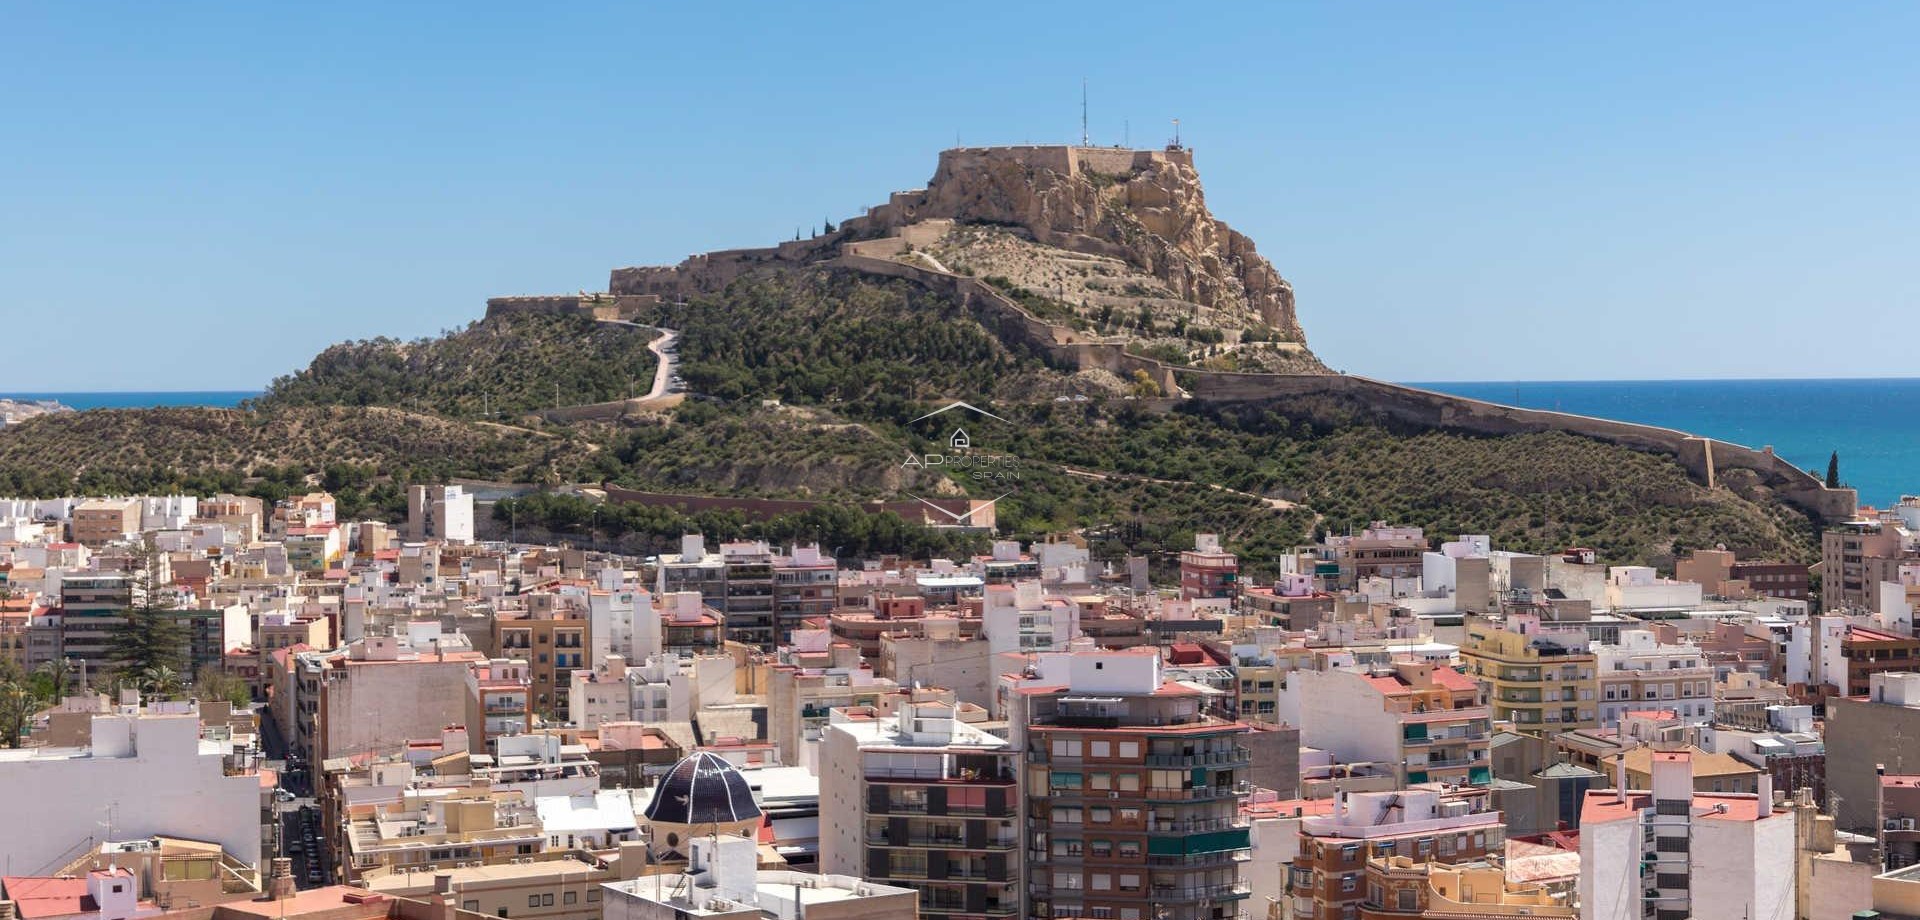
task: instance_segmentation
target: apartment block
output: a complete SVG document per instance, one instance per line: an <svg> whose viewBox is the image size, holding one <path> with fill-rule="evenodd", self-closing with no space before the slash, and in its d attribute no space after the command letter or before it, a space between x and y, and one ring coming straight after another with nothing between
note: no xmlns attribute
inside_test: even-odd
<svg viewBox="0 0 1920 920"><path fill-rule="evenodd" d="M1308 746L1333 753L1337 762L1390 764L1402 786L1438 781L1458 785L1486 785L1493 779L1490 746L1492 710L1485 703L1485 692L1477 682L1450 668L1425 662L1402 661L1366 672L1343 669L1297 671L1287 675L1288 708L1299 711L1301 739Z"/></svg>
<svg viewBox="0 0 1920 920"><path fill-rule="evenodd" d="M137 596L135 579L123 573L79 573L67 575L60 582L60 603L61 655L84 662L91 674L102 675L117 665L112 649L115 633L126 623L125 614L136 602L145 603L145 596Z"/></svg>
<svg viewBox="0 0 1920 920"><path fill-rule="evenodd" d="M496 654L525 662L530 668L533 711L544 714L562 714L568 711L573 671L590 667L586 657L590 646L591 622L586 610L556 605L538 605L525 611L504 611L496 615L493 632ZM533 595L528 600L553 599L555 595Z"/></svg>
<svg viewBox="0 0 1920 920"><path fill-rule="evenodd" d="M1828 528L1822 535L1822 608L1828 612L1872 608L1879 584L1869 575L1875 560L1896 560L1903 557L1906 532L1900 527L1878 521L1855 521Z"/></svg>
<svg viewBox="0 0 1920 920"><path fill-rule="evenodd" d="M89 499L73 507L70 520L73 541L91 549L96 549L140 532L143 506L140 500L135 498Z"/></svg>
<svg viewBox="0 0 1920 920"><path fill-rule="evenodd" d="M1240 595L1239 562L1235 554L1223 551L1217 534L1195 534L1195 547L1180 554L1180 595L1183 599L1234 598Z"/></svg>
<svg viewBox="0 0 1920 920"><path fill-rule="evenodd" d="M1106 916L1128 920L1197 920L1238 914L1250 890L1241 870L1251 846L1248 823L1241 811L1252 754L1241 742L1248 726L1207 714L1203 692L1165 679L1157 649L1038 654L1031 675L1010 676L1010 713L1016 739L1025 747L1028 766L1022 789L1025 799L1029 917Z"/></svg>
<svg viewBox="0 0 1920 920"><path fill-rule="evenodd" d="M305 686L296 689L296 722L301 708L310 714L312 763L322 765L327 759L384 750L397 739L438 737L445 726L462 724L467 717L467 682L473 665L487 663L459 633L443 634L438 623L411 623L405 636L368 636L335 653L302 653L296 680Z"/></svg>
<svg viewBox="0 0 1920 920"><path fill-rule="evenodd" d="M1713 686L1716 672L1696 645L1660 642L1653 630L1621 630L1618 644L1592 644L1598 676L1600 726L1616 726L1628 711L1653 708L1671 709L1685 722L1711 721L1714 714Z"/></svg>
<svg viewBox="0 0 1920 920"><path fill-rule="evenodd" d="M911 888L875 883L850 874L819 874L757 869L755 844L749 840L720 837L694 840L684 873L664 878L646 877L605 885L604 920L803 920L915 920L918 899Z"/></svg>
<svg viewBox="0 0 1920 920"><path fill-rule="evenodd" d="M1861 697L1829 698L1826 703L1825 746L1830 755L1826 763L1826 779L1831 793L1840 799L1836 817L1842 830L1872 833L1876 820L1874 804L1880 788L1876 769L1882 767L1888 775L1920 775L1920 677L1920 673L1881 673L1871 677L1869 693Z"/></svg>
<svg viewBox="0 0 1920 920"><path fill-rule="evenodd" d="M1774 808L1771 786L1763 780L1756 795L1696 793L1690 754L1686 752L1657 752L1652 759L1652 791L1594 790L1586 793L1581 819L1579 896L1585 920L1743 920L1789 912L1795 902L1796 867L1795 818L1791 811Z"/></svg>
<svg viewBox="0 0 1920 920"><path fill-rule="evenodd" d="M882 716L865 709L835 709L822 741L820 867L824 873L849 875L917 891L921 917L1017 916L1022 895L1019 756L1010 743L959 720L952 702L926 697L901 704L895 714Z"/></svg>
<svg viewBox="0 0 1920 920"><path fill-rule="evenodd" d="M1510 618L1508 627L1477 618L1467 621L1467 641L1459 651L1471 675L1488 686L1495 721L1511 722L1518 731L1541 734L1598 726L1596 659L1588 650L1589 642L1585 630L1546 632L1532 618Z"/></svg>
<svg viewBox="0 0 1920 920"><path fill-rule="evenodd" d="M110 817L113 839L181 837L214 843L245 865L258 864L262 856L260 776L229 770L226 749L201 739L199 707L193 703L158 703L142 708L136 699L90 718L84 747L34 747L0 750L0 789L11 790L0 798L0 864L15 867L8 871L25 875L55 872L102 840L102 819Z"/></svg>
<svg viewBox="0 0 1920 920"><path fill-rule="evenodd" d="M1434 787L1397 792L1352 792L1337 798L1332 813L1300 818L1298 853L1286 869L1286 892L1292 916L1304 920L1356 920L1372 893L1367 882L1369 862L1403 857L1421 863L1470 864L1503 851L1505 830L1499 812L1489 810L1485 794L1453 795Z"/></svg>
<svg viewBox="0 0 1920 920"><path fill-rule="evenodd" d="M457 544L471 543L475 537L474 496L458 485L412 485L408 491L405 539L415 542L433 540Z"/></svg>
<svg viewBox="0 0 1920 920"><path fill-rule="evenodd" d="M466 677L467 710L464 724L470 736L472 751L496 753L496 739L529 733L533 726L533 687L530 669L525 662L509 658L496 658L471 664Z"/></svg>

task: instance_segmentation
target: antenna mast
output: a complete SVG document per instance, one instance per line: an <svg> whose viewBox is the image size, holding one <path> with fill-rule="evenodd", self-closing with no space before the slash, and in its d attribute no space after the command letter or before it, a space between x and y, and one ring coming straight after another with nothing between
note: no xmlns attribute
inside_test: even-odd
<svg viewBox="0 0 1920 920"><path fill-rule="evenodd" d="M1089 146L1087 92L1087 79L1083 76L1082 111L1082 125L1081 146Z"/></svg>

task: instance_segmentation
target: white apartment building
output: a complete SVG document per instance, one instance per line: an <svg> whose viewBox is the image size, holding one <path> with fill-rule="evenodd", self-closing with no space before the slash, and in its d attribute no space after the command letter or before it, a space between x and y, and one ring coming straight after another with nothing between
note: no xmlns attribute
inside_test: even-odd
<svg viewBox="0 0 1920 920"><path fill-rule="evenodd" d="M988 585L985 589L982 616L982 633L988 640L989 654L995 656L1008 652L1029 652L1039 650L1062 650L1078 633L1077 607L1062 598L1047 597L1039 581L1024 580L1011 584Z"/></svg>
<svg viewBox="0 0 1920 920"><path fill-rule="evenodd" d="M1581 815L1579 896L1582 920L1750 920L1791 916L1794 910L1796 856L1795 819L1791 810L1774 810L1770 775L1761 772L1758 795L1695 793L1690 754L1676 750L1652 755L1652 792L1622 792L1625 783L1616 780L1616 789L1587 791Z"/></svg>
<svg viewBox="0 0 1920 920"><path fill-rule="evenodd" d="M1594 644L1590 647L1595 656L1600 705L1600 723L1603 728L1617 725L1627 712L1652 708L1671 710L1685 723L1711 722L1714 714L1713 686L1716 672L1697 647L1690 644L1662 644L1652 630L1622 630L1617 644Z"/></svg>
<svg viewBox="0 0 1920 920"><path fill-rule="evenodd" d="M89 745L76 748L27 748L0 750L0 849L0 863L17 875L39 875L56 871L102 841L174 836L216 843L240 861L255 866L261 861L261 789L258 775L225 773L226 747L201 739L198 705L191 703L161 703L142 710L137 702L93 717Z"/></svg>

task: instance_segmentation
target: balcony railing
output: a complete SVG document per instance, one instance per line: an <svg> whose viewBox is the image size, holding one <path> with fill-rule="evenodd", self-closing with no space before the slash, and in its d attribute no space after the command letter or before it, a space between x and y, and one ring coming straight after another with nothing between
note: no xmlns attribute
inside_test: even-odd
<svg viewBox="0 0 1920 920"><path fill-rule="evenodd" d="M1241 796L1251 793L1253 784L1246 782L1223 786L1205 786L1181 789L1150 788L1146 790L1146 799L1159 801L1199 801Z"/></svg>
<svg viewBox="0 0 1920 920"><path fill-rule="evenodd" d="M1182 902L1244 898L1250 896L1250 885L1243 881L1194 886L1155 886L1149 889L1149 897L1155 901L1171 901Z"/></svg>
<svg viewBox="0 0 1920 920"><path fill-rule="evenodd" d="M1155 821L1147 829L1148 834L1182 834L1233 829L1247 826L1244 820L1238 816L1228 817L1194 818L1185 820Z"/></svg>
<svg viewBox="0 0 1920 920"><path fill-rule="evenodd" d="M1248 748L1236 745L1228 749L1215 750L1185 754L1148 754L1145 759L1145 765L1153 767L1235 766L1251 764L1252 752Z"/></svg>

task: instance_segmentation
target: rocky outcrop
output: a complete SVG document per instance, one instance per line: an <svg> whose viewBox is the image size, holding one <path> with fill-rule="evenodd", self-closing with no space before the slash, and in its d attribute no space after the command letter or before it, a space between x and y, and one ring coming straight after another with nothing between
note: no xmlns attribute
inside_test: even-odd
<svg viewBox="0 0 1920 920"><path fill-rule="evenodd" d="M1123 259L1162 281L1182 299L1217 310L1243 312L1278 331L1283 339L1305 343L1291 287L1256 249L1252 240L1211 215L1188 149L1143 151L1066 147L955 148L942 153L934 179L924 191L899 194L865 218L850 222L852 232L889 233L923 220L938 219L1019 226L1047 245Z"/></svg>
<svg viewBox="0 0 1920 920"><path fill-rule="evenodd" d="M691 257L677 266L615 269L608 290L615 295L655 294L676 301L719 290L737 278L760 270L796 267L836 256L843 243L896 235L919 223L941 220L1016 227L1051 246L1124 260L1164 283L1180 299L1273 328L1282 340L1305 344L1290 285L1257 250L1252 240L1210 215L1189 149L1148 150L1055 146L954 148L942 152L933 179L925 189L894 193L887 202L843 223L837 233L763 249L728 250Z"/></svg>

